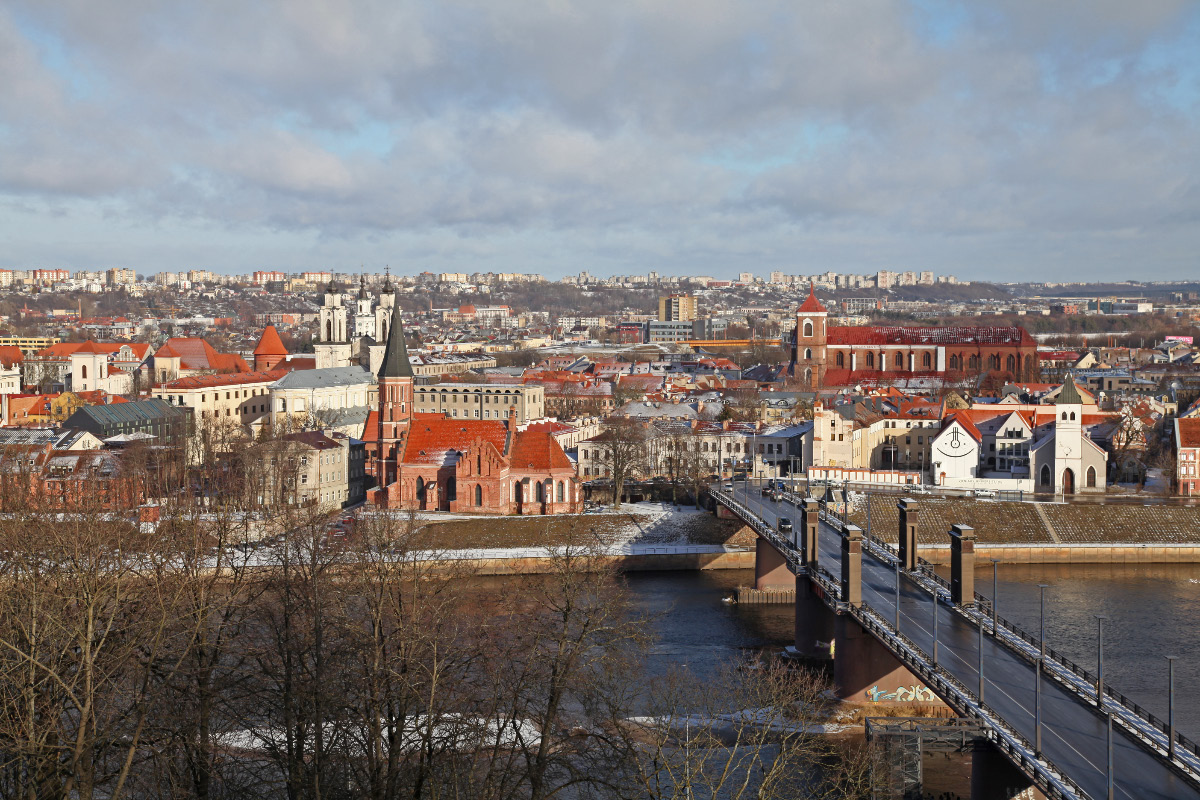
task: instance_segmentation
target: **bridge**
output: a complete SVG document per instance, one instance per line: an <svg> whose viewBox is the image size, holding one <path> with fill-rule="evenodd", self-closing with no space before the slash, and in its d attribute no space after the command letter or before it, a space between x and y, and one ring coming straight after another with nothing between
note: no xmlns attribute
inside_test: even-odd
<svg viewBox="0 0 1200 800"><path fill-rule="evenodd" d="M1200 747L1084 669L996 613L988 599L974 591L974 530L956 524L949 533L952 555L951 580L942 579L918 554L918 502L900 500L898 548L866 538L861 528L838 517L813 498L785 492L775 501L762 497L756 482L739 482L731 489L713 490L719 516L736 516L756 531L756 589L795 590L795 647L803 657L829 656L819 643L833 642L835 692L842 700L861 703L926 704L942 701L961 717L976 721L993 747L976 749L972 756L972 798L1004 798L1038 796L1057 798L1200 799ZM794 520L791 534L777 531L781 516Z"/></svg>

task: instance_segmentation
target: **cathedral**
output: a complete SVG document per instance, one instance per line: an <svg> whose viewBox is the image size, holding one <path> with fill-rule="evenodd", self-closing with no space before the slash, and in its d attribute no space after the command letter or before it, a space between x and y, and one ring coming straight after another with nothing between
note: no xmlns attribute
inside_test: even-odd
<svg viewBox="0 0 1200 800"><path fill-rule="evenodd" d="M383 360L388 331L396 304L395 291L388 275L375 304L366 290L365 278L360 277L359 288L354 300L353 317L344 301L344 295L332 281L326 288L318 314L319 329L318 340L314 345L317 369L359 365L373 374L377 373Z"/></svg>
<svg viewBox="0 0 1200 800"><path fill-rule="evenodd" d="M890 326L827 326L828 310L819 302L811 286L809 296L797 310L789 375L807 389L815 390L889 381L900 383L915 379L935 379L955 381L991 372L1003 375L1009 381L1028 381L1037 378L1038 368L1036 341L1021 327L912 327Z"/></svg>

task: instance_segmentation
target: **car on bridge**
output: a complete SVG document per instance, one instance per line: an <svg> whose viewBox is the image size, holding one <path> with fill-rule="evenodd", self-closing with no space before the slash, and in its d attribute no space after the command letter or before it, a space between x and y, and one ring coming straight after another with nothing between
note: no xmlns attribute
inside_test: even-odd
<svg viewBox="0 0 1200 800"><path fill-rule="evenodd" d="M777 530L781 533L791 533L793 530L793 525L791 520L786 517L780 517L777 522Z"/></svg>

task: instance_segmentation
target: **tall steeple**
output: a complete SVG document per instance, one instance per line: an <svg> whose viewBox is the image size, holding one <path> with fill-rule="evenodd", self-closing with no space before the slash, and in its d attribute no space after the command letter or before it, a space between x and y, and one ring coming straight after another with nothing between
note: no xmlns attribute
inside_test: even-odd
<svg viewBox="0 0 1200 800"><path fill-rule="evenodd" d="M386 506L388 494L387 487L396 481L398 473L398 461L408 429L413 405L413 373L407 351L399 306L392 308L392 316L388 330L385 352L378 374L378 448L376 456L376 477L383 492L380 505Z"/></svg>

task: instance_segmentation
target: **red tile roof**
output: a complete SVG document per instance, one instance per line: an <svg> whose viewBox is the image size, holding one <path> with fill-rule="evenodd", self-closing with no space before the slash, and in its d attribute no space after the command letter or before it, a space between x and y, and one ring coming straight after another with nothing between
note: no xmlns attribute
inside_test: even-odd
<svg viewBox="0 0 1200 800"><path fill-rule="evenodd" d="M982 435L975 423L966 415L961 414L961 412L950 416L949 418L945 420L942 426L943 431L949 428L952 423L957 421L966 431L970 435L978 442L982 442Z"/></svg>
<svg viewBox="0 0 1200 800"><path fill-rule="evenodd" d="M1178 447L1200 447L1200 418L1182 418L1177 420L1179 438Z"/></svg>
<svg viewBox="0 0 1200 800"><path fill-rule="evenodd" d="M83 352L95 352L111 354L115 354L123 347L129 347L133 353L134 359L140 362L145 358L149 350L149 345L145 343L121 342L99 343L90 341L85 343L75 342L68 342L58 343L39 351L36 356L41 359L67 361L72 353L79 351L87 345L89 349Z"/></svg>
<svg viewBox="0 0 1200 800"><path fill-rule="evenodd" d="M257 356L262 355L276 356L274 355L288 355L288 351L279 336L273 325L267 325L264 329L260 339L256 347L252 353Z"/></svg>
<svg viewBox="0 0 1200 800"><path fill-rule="evenodd" d="M276 370L241 373L190 376L176 379L161 385L160 388L165 390L206 388L275 381L287 374L287 370L277 369Z"/></svg>
<svg viewBox="0 0 1200 800"><path fill-rule="evenodd" d="M1022 327L911 327L889 326L852 326L848 327L830 327L826 341L829 346L848 345L886 345L890 344L913 345L1012 345L1035 347L1036 343Z"/></svg>
<svg viewBox="0 0 1200 800"><path fill-rule="evenodd" d="M516 434L509 456L509 461L512 469L547 471L553 469L573 469L573 466L552 434L552 429L549 423L534 424Z"/></svg>
<svg viewBox="0 0 1200 800"><path fill-rule="evenodd" d="M457 462L459 454L476 441L489 442L503 454L508 431L502 421L452 419L436 414L416 414L412 416L401 459L402 464L452 465Z"/></svg>
<svg viewBox="0 0 1200 800"><path fill-rule="evenodd" d="M798 309L798 313L826 313L827 309L819 302L815 295L815 289L814 285L810 283L810 294Z"/></svg>
<svg viewBox="0 0 1200 800"><path fill-rule="evenodd" d="M211 369L220 372L251 372L250 366L238 355L219 353L204 339L196 337L169 338L163 347L169 347L179 355L181 368L191 370Z"/></svg>
<svg viewBox="0 0 1200 800"><path fill-rule="evenodd" d="M14 345L0 346L0 364L7 368L23 362L24 356L20 348Z"/></svg>

